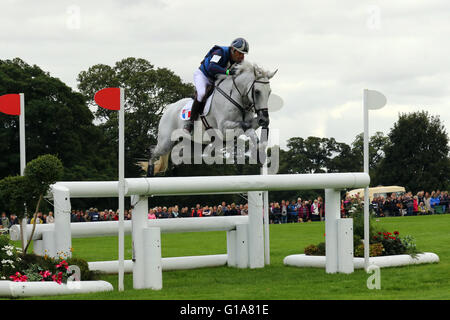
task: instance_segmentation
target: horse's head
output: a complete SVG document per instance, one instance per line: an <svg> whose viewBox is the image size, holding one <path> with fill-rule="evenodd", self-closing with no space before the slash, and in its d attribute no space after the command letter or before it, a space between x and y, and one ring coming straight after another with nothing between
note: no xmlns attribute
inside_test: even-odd
<svg viewBox="0 0 450 320"><path fill-rule="evenodd" d="M253 64L248 63L244 63L238 67L237 75L234 80L237 87L240 88L240 92L242 100L242 104L248 109L254 109L257 116L256 120L259 126L264 127L268 127L269 123L268 102L271 91L269 80L274 76L277 71L271 72L266 71Z"/></svg>

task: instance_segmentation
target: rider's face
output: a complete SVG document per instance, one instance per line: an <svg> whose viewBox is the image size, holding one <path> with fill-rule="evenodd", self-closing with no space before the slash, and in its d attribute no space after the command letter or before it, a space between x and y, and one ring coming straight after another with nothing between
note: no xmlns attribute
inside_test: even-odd
<svg viewBox="0 0 450 320"><path fill-rule="evenodd" d="M234 49L233 51L232 49L232 58L234 62L238 62L239 63L243 61L244 59L244 53L239 52L239 51Z"/></svg>

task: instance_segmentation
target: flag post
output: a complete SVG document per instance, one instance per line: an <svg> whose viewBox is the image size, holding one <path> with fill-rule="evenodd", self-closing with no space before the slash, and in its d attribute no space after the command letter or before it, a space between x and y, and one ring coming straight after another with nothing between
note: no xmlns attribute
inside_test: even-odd
<svg viewBox="0 0 450 320"><path fill-rule="evenodd" d="M124 165L125 141L124 137L125 123L125 105L124 88L106 88L96 92L94 99L99 106L106 109L119 111L119 134L118 173L118 195L119 201L118 238L118 291L124 291L124 207L125 209L124 200L125 191L124 174Z"/></svg>
<svg viewBox="0 0 450 320"><path fill-rule="evenodd" d="M20 146L19 150L20 156L20 175L23 176L26 164L25 143L25 114L24 93L18 94L7 94L0 96L0 112L10 115L19 115L19 142ZM26 234L27 218L26 220L27 210L25 202L24 207L25 217L20 221L22 232L22 248L26 247L26 240L27 236Z"/></svg>
<svg viewBox="0 0 450 320"><path fill-rule="evenodd" d="M119 292L124 290L124 206L125 208L124 201L125 186L124 179L124 153L125 149L124 144L125 144L124 137L125 118L124 105L124 89L120 87L120 99L119 122L119 191L119 233L118 237L119 241L119 267L118 288Z"/></svg>
<svg viewBox="0 0 450 320"><path fill-rule="evenodd" d="M384 107L387 101L385 96L378 91L372 90L364 89L363 93L364 133L364 142L363 147L364 161L363 159L364 167L364 173L369 174L369 128L369 110L380 109ZM369 232L370 228L369 223L370 223L369 214L370 199L369 194L369 186L366 186L364 190L364 267L367 273L369 265L370 249Z"/></svg>
<svg viewBox="0 0 450 320"><path fill-rule="evenodd" d="M369 186L366 186L364 190L364 266L366 271L368 270L370 253L369 232ZM369 174L369 146L368 121L368 106L367 108L368 91L366 88L364 91L363 103L364 115L364 128L363 151L363 159L364 173Z"/></svg>
<svg viewBox="0 0 450 320"><path fill-rule="evenodd" d="M24 93L20 93L20 106L19 125L20 147L20 173L23 177L26 164L26 152L25 141L26 143L25 134L25 102Z"/></svg>

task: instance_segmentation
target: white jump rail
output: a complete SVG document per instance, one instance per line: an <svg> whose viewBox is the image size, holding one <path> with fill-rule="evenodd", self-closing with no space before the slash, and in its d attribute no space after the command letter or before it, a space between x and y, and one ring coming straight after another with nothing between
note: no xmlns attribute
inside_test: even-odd
<svg viewBox="0 0 450 320"><path fill-rule="evenodd" d="M73 281L66 284L59 284L55 282L16 282L4 280L0 280L0 297L9 297L14 298L38 296L61 295L75 294L104 292L113 290L113 286L109 283L105 281Z"/></svg>

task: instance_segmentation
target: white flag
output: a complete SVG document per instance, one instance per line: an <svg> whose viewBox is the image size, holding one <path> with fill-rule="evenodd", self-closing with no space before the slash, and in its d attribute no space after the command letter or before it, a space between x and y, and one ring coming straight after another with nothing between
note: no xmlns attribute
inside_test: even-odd
<svg viewBox="0 0 450 320"><path fill-rule="evenodd" d="M387 100L385 96L381 93L377 91L365 89L365 107L366 107L370 110L374 110L383 108L386 104Z"/></svg>

